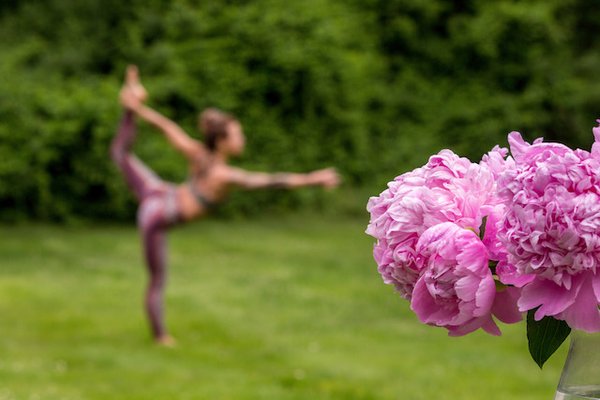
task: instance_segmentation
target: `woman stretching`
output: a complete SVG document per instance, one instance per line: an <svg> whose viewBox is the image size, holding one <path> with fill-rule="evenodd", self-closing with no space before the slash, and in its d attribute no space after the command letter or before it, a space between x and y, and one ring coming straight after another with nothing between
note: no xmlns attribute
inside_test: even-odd
<svg viewBox="0 0 600 400"><path fill-rule="evenodd" d="M116 136L112 142L110 150L111 157L122 173L128 186L139 202L137 222L141 237L149 278L145 299L145 307L154 339L160 344L173 346L174 340L168 334L163 321L163 294L166 276L166 231L176 224L202 217L210 211L212 207L223 199L231 188L238 187L246 189L273 188L292 188L314 185L334 188L339 182L339 176L333 168L324 169L305 174L287 173L270 173L251 172L228 165L228 158L243 153L245 138L240 123L232 116L213 108L204 110L199 117L199 128L204 134L204 141L200 142L187 135L177 124L144 104L146 92L139 80L137 67L131 66L127 69L125 82L120 94L120 99L125 111ZM131 152L136 133L135 116L160 129L173 147L184 155L189 164L189 179L184 183L177 185L163 181Z"/></svg>

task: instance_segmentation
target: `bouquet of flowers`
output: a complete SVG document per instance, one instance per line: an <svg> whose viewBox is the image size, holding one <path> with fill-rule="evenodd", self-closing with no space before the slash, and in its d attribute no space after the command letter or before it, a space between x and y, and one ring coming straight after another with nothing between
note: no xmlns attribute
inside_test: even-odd
<svg viewBox="0 0 600 400"><path fill-rule="evenodd" d="M527 334L531 356L541 367L567 337L572 329L600 332L600 125L593 130L595 141L591 151L575 150L558 143L546 143L540 138L529 145L517 131L509 134L510 156L507 149L496 146L476 164L445 149L431 157L426 165L396 177L379 196L370 198L367 207L371 217L366 233L375 238L374 257L385 283L393 285L423 323L446 328L451 336L465 335L480 328L493 335L501 335L497 322L512 323L520 321L523 313L527 313Z"/></svg>

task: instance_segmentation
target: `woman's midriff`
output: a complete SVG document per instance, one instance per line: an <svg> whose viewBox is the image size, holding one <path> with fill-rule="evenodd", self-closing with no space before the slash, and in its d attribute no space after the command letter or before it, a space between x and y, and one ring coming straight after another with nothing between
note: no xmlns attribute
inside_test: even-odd
<svg viewBox="0 0 600 400"><path fill-rule="evenodd" d="M179 186L178 185L176 193L177 205L180 216L183 220L191 220L202 216L208 212L205 206L198 203L187 184L183 184Z"/></svg>

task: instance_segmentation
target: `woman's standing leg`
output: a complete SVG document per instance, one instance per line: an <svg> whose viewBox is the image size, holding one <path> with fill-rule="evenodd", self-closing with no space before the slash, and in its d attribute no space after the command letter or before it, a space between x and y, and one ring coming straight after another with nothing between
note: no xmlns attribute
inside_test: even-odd
<svg viewBox="0 0 600 400"><path fill-rule="evenodd" d="M173 340L168 334L165 327L163 314L164 292L167 275L167 264L166 233L169 223L166 213L164 195L149 196L141 205L138 214L138 224L144 249L144 254L149 275L145 298L145 307L153 336L156 341L168 345L173 344Z"/></svg>

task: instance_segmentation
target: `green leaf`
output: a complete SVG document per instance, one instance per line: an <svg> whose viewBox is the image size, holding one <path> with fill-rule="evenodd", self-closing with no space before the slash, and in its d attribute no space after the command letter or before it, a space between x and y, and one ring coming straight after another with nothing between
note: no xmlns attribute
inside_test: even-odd
<svg viewBox="0 0 600 400"><path fill-rule="evenodd" d="M488 265L492 274L493 275L497 275L496 268L498 264L498 261L493 260L489 260L489 261Z"/></svg>
<svg viewBox="0 0 600 400"><path fill-rule="evenodd" d="M481 240L483 240L485 236L487 221L488 217L486 216L484 216L482 220L481 226L480 229L480 233L479 235Z"/></svg>
<svg viewBox="0 0 600 400"><path fill-rule="evenodd" d="M539 321L534 320L534 316L536 309L528 311L527 318L527 335L530 353L533 359L541 369L543 365L560 346L572 331L565 321L559 320L547 316Z"/></svg>

